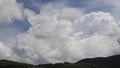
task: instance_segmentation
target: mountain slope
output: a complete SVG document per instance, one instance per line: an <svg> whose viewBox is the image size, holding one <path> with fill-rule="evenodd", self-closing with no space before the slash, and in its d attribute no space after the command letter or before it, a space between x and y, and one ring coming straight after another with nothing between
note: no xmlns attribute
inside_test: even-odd
<svg viewBox="0 0 120 68"><path fill-rule="evenodd" d="M15 62L11 61L4 60L0 60L0 68L120 68L120 55L116 55L114 56L107 57L105 58L101 57L97 58L89 58L81 60L75 63L67 63L69 62L63 63L50 64L36 65L28 64Z"/></svg>
<svg viewBox="0 0 120 68"><path fill-rule="evenodd" d="M94 65L92 66L96 65L103 66L101 68L104 66L108 68L120 68L120 55L116 55L114 56L107 57L105 58L101 57L95 58L89 59L91 58L84 59L76 63L76 64L85 63L90 65ZM100 67L99 66L99 68L100 68Z"/></svg>

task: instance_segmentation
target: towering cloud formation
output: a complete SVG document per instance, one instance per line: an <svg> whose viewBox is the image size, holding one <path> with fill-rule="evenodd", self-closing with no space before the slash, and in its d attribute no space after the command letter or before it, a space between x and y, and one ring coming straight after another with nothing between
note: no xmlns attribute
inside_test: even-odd
<svg viewBox="0 0 120 68"><path fill-rule="evenodd" d="M62 5L62 8L60 4L56 7L50 3L50 4L47 5L42 7L39 14L35 14L32 10L25 9L25 8L20 5L22 4L17 3L16 0L0 0L0 26L4 24L12 23L14 19L18 19L20 20L24 18L24 16L27 17L28 22L32 25L31 26L27 32L21 33L17 35L17 40L13 38L12 37L13 40L10 39L5 43L0 40L0 59L8 59L17 60L22 62L35 63L35 64L42 63L48 63L69 62L75 62L81 59L86 58L96 57L113 55L115 54L119 54L120 52L120 47L117 41L119 39L120 35L120 23L116 22L116 19L108 12L102 12L102 11L86 13L82 9L78 8L74 8L66 7L66 5ZM2 31L2 26L0 29L0 34L4 33L8 33L7 32L12 34L12 32L8 32L7 29L4 31ZM13 44L14 41L15 45L10 45ZM67 1L64 3L67 4ZM12 30L15 29L14 27ZM39 6L40 5L36 6L39 7Z"/></svg>
<svg viewBox="0 0 120 68"><path fill-rule="evenodd" d="M90 57L107 56L119 53L120 50L119 49L120 46L118 45L116 40L119 38L120 29L114 18L110 15L110 13L101 12L97 12L85 13L80 9L74 8L67 8L69 7L61 8L57 8L49 4L41 9L41 13L36 15L32 12L32 14L28 14L32 11L26 11L25 12L28 17L28 20L32 26L30 27L28 31L19 35L18 34L18 39L15 46L14 47L15 52L20 58L20 59L24 58L24 61L34 63L49 63L64 62L68 61L69 62L75 62L81 59Z"/></svg>

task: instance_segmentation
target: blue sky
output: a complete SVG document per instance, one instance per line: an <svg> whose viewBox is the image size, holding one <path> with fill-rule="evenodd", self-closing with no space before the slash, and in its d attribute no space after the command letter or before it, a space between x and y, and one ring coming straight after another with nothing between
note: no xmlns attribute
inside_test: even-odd
<svg viewBox="0 0 120 68"><path fill-rule="evenodd" d="M81 8L85 9L86 14L87 13L91 12L95 11L93 12L97 11L112 12L112 10L113 6L109 5L107 5L101 0L96 1L92 0L87 1L85 0L58 0L60 1L56 0L15 0L19 3L22 3L24 7L25 8L29 9L33 11L37 14L39 14L40 13L41 5L50 3L54 2L52 3L56 5L57 4L61 4L61 2L63 6L65 4L66 7ZM27 30L30 26L29 22L26 20L28 19L26 19L22 21L20 21L16 19L10 26L9 24L10 29L12 27L19 27L15 29L17 29L21 31L22 32L23 30L23 32ZM40 4L38 5L35 4Z"/></svg>
<svg viewBox="0 0 120 68"><path fill-rule="evenodd" d="M85 12L100 11L111 12L112 6L111 5L107 5L103 3L103 2L98 0L98 1L91 0L87 1L83 0L69 0L63 1L65 0L58 0L60 1L56 0L17 0L18 3L22 3L24 7L25 8L29 9L33 11L38 14L40 13L40 6L44 4L49 4L47 3L53 2L53 4L59 4L64 3L62 5L66 4L64 5L68 7L79 8L84 8L85 10ZM30 25L28 21L27 20L27 19L21 21L16 19L17 20L14 20L12 24L8 25L6 25L0 26L2 29L3 27L3 31L6 27L10 28L14 28L13 27L17 29L14 31L15 36L16 35L21 32L27 31L28 28L29 30ZM39 4L39 8L37 5L35 4Z"/></svg>
<svg viewBox="0 0 120 68"><path fill-rule="evenodd" d="M113 11L111 9L114 7L112 5L108 5L103 2L105 1L100 0L94 1L96 0L88 0L90 1L84 0L17 0L17 2L22 3L24 3L24 7L32 10L37 13L41 12L40 11L40 8L39 8L35 5L36 3L40 5L41 4L42 5L43 4L47 4L51 2L54 2L55 5L56 3L59 4L64 3L62 5L66 4L66 6L71 7L79 8L83 8L87 11L85 12L99 11L104 11L109 12Z"/></svg>
<svg viewBox="0 0 120 68"><path fill-rule="evenodd" d="M75 62L81 59L87 58L98 57L103 57L112 55L119 54L120 50L120 46L118 45L117 41L120 37L119 32L120 34L120 23L119 19L120 17L119 13L120 5L119 6L120 1L118 0L117 1L111 0L1 0L0 3L0 9L1 7L0 14L0 59L5 59L14 60L22 62L32 63L35 64L54 63L71 62Z"/></svg>

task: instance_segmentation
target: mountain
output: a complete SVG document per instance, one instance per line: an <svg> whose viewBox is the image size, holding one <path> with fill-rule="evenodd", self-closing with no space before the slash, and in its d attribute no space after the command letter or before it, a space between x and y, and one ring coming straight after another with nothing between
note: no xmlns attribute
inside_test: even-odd
<svg viewBox="0 0 120 68"><path fill-rule="evenodd" d="M0 68L120 68L120 55L114 55L116 56L105 57L91 58L84 59L79 61L75 63L69 63L67 62L63 63L49 64L35 65L23 63L21 63L13 61L4 60L0 60Z"/></svg>
<svg viewBox="0 0 120 68"><path fill-rule="evenodd" d="M94 66L93 68L95 67L96 68L95 66L99 66L97 67L100 68L104 68L102 67L109 68L120 68L120 55L116 55L114 56L107 57L105 58L101 57L95 58L89 59L91 58L84 59L80 61L79 60L76 64L84 63L90 65L90 66Z"/></svg>

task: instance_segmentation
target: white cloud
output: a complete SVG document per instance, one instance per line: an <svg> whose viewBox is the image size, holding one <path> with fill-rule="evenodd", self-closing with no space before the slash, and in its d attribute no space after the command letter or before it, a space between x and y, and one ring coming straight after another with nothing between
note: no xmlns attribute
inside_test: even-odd
<svg viewBox="0 0 120 68"><path fill-rule="evenodd" d="M88 57L107 56L119 53L119 45L117 44L117 40L120 36L119 35L120 31L118 25L115 20L110 14L111 13L99 12L93 12L85 14L81 9L73 8L67 8L69 7L58 9L60 8L55 8L54 6L48 5L44 7L43 7L40 14L37 15L32 12L32 14L28 13L32 11L25 11L26 15L28 15L28 20L32 26L30 28L28 31L22 34L18 35L18 39L14 48L16 49L15 53L21 58L21 61L24 57L24 61L32 63L52 63L69 61L70 62L75 62L79 60Z"/></svg>
<svg viewBox="0 0 120 68"><path fill-rule="evenodd" d="M116 22L116 19L113 18L109 12L102 12L100 11L98 12L84 13L83 9L65 7L67 3L65 1L65 5L61 5L62 1L61 1L60 5L56 4L57 7L56 7L52 5L53 3L46 6L45 5L41 8L41 12L39 14L35 14L33 11L23 8L21 4L17 3L16 0L1 0L0 3L0 24L5 24L10 23L15 19L22 19L23 15L29 17L27 18L31 26L28 31L24 32L26 33L19 34L16 42L16 37L8 38L10 39L5 42L0 42L0 59L8 59L17 60L22 62L35 63L49 63L64 62L68 61L69 62L75 62L79 60L84 58L106 56L117 54L119 54L120 48L120 47L117 42L118 41L116 40L120 38L120 22ZM114 6L114 12L117 16L118 15L119 5L119 1L112 2L114 1L112 0L108 1L106 0L106 3ZM3 30L0 32L1 34L7 37L6 34L9 33L8 35L13 33L15 31L10 31L16 29L14 27L8 30L11 32L8 32L6 27L5 31L1 28L0 30ZM36 6L39 7L38 3ZM16 43L15 44L15 45L12 44Z"/></svg>
<svg viewBox="0 0 120 68"><path fill-rule="evenodd" d="M11 49L3 44L4 43L0 42L0 59L5 59L9 57L11 53Z"/></svg>
<svg viewBox="0 0 120 68"><path fill-rule="evenodd" d="M115 16L119 21L120 17L119 19L120 16L119 13L120 7L120 3L119 5L120 1L120 0L103 0L104 3L112 6L112 7L111 11L113 12L111 12L113 16Z"/></svg>
<svg viewBox="0 0 120 68"><path fill-rule="evenodd" d="M16 0L0 0L0 24L10 23L13 21L11 20L18 19L22 19L23 15L22 17L22 12L21 8L22 10L22 5L16 2Z"/></svg>
<svg viewBox="0 0 120 68"><path fill-rule="evenodd" d="M19 59L16 54L17 53L13 53L14 49L13 51L12 46L14 46L16 41L15 42L16 38L16 33L19 32L20 32L20 29L18 27L17 28L15 24L11 24L15 19L19 20L23 20L24 19L23 17L23 13L22 13L24 8L23 8L22 4L16 2L16 0L0 0L0 59L16 60L20 60Z"/></svg>

